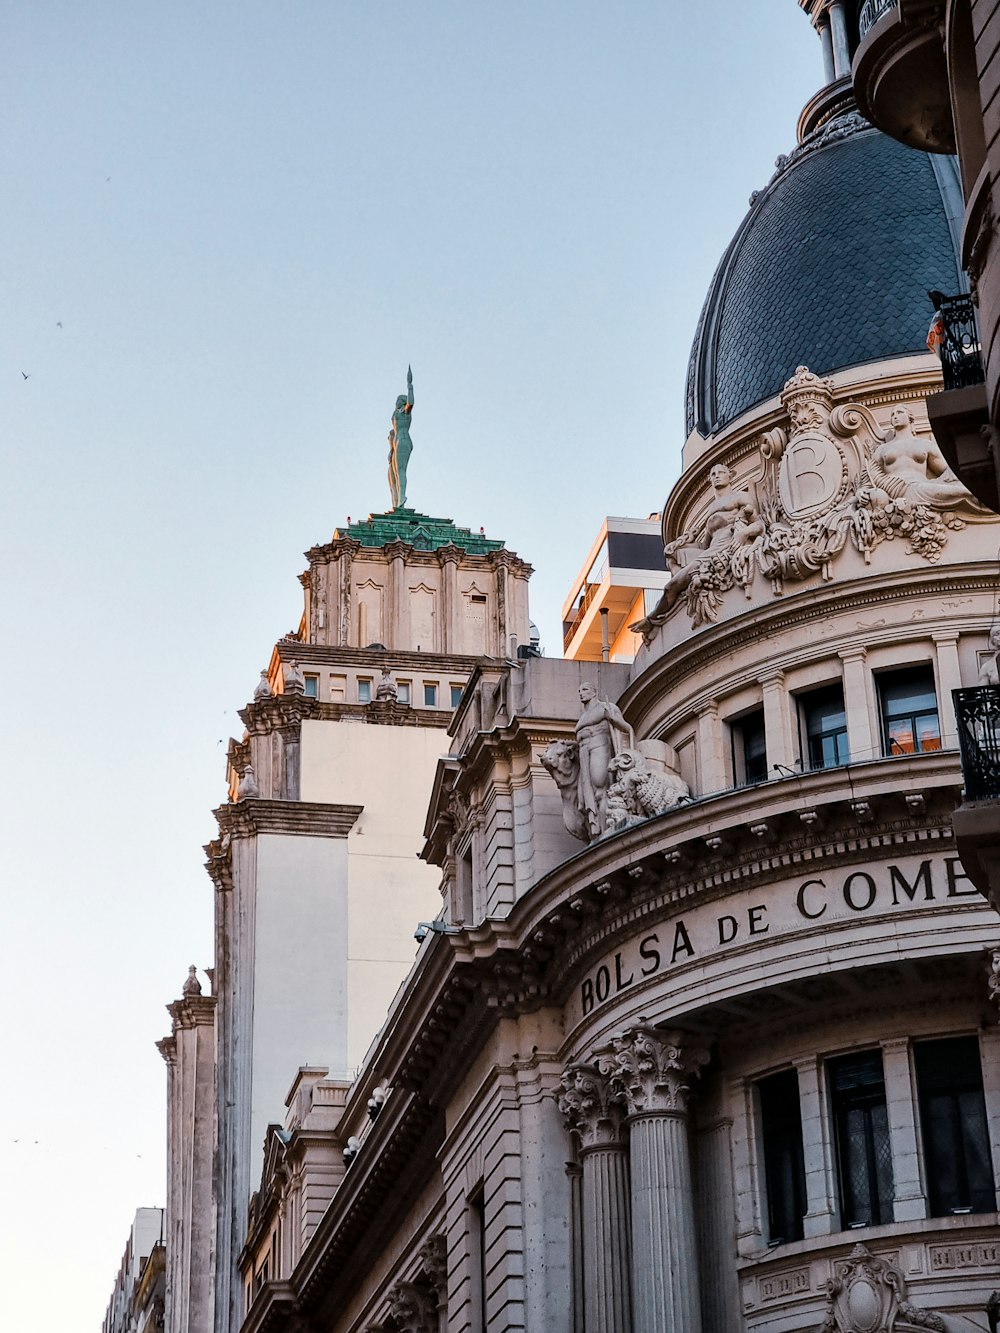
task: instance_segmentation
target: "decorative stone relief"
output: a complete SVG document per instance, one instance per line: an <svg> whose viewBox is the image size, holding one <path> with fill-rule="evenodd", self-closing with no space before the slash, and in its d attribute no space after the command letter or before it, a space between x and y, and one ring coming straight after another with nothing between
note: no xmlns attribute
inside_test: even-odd
<svg viewBox="0 0 1000 1333"><path fill-rule="evenodd" d="M693 1079L710 1059L708 1050L684 1044L680 1034L647 1027L634 1027L612 1041L610 1048L598 1054L597 1067L608 1080L613 1097L623 1103L630 1115L652 1112L685 1113Z"/></svg>
<svg viewBox="0 0 1000 1333"><path fill-rule="evenodd" d="M388 1293L389 1311L399 1333L438 1333L437 1303L434 1293L428 1288L413 1282L401 1282L394 1285Z"/></svg>
<svg viewBox="0 0 1000 1333"><path fill-rule="evenodd" d="M987 653L980 660L979 685L994 686L1000 685L1000 625L995 625L990 630Z"/></svg>
<svg viewBox="0 0 1000 1333"><path fill-rule="evenodd" d="M419 1256L423 1272L437 1294L439 1302L445 1297L447 1289L447 1246L446 1237L440 1233L431 1236L419 1250Z"/></svg>
<svg viewBox="0 0 1000 1333"><path fill-rule="evenodd" d="M240 779L237 789L237 800L240 801L260 796L260 791L252 765L247 764Z"/></svg>
<svg viewBox="0 0 1000 1333"><path fill-rule="evenodd" d="M688 788L667 758L668 748L655 741L636 742L633 730L614 703L598 698L595 685L584 681L579 690L582 708L574 741L558 740L551 743L539 759L558 787L562 801L564 825L571 834L582 841L591 841L664 811L689 794Z"/></svg>
<svg viewBox="0 0 1000 1333"><path fill-rule="evenodd" d="M561 1078L562 1090L557 1099L558 1108L565 1118L569 1128L578 1138L582 1149L619 1144L623 1114L609 1083L595 1065L580 1063L568 1066Z"/></svg>
<svg viewBox="0 0 1000 1333"><path fill-rule="evenodd" d="M267 670L263 669L260 673L260 678L254 690L253 695L254 701L272 697L272 693Z"/></svg>
<svg viewBox="0 0 1000 1333"><path fill-rule="evenodd" d="M827 1310L821 1333L908 1333L912 1330L929 1329L944 1331L946 1326L940 1315L914 1307L906 1300L906 1286L901 1272L890 1264L873 1256L864 1245L857 1244L847 1259L839 1261L834 1265L834 1277L827 1284Z"/></svg>
<svg viewBox="0 0 1000 1333"><path fill-rule="evenodd" d="M652 770L645 755L638 749L626 749L617 754L609 766L610 783L607 796L607 827L609 832L616 832L642 820L657 815L678 804L690 794L688 786L678 774L664 775Z"/></svg>
<svg viewBox="0 0 1000 1333"><path fill-rule="evenodd" d="M915 432L913 412L898 403L883 427L864 404L848 403L833 407L833 384L800 365L780 394L789 425L768 430L757 441L759 465L754 478L737 485L728 466L717 462L708 474L712 495L692 527L667 543L663 551L672 576L653 612L630 627L648 641L682 599L694 627L716 620L724 593L739 585L748 595L756 577L769 578L775 595L782 593L784 583L818 575L831 580L833 563L850 543L868 561L881 542L904 539L908 553L934 564L941 558L951 530L963 529L968 519L986 520L993 517L952 474L931 435Z"/></svg>
<svg viewBox="0 0 1000 1333"><path fill-rule="evenodd" d="M1000 949L994 949L989 956L989 965L988 988L990 1000L1000 1007Z"/></svg>
<svg viewBox="0 0 1000 1333"><path fill-rule="evenodd" d="M396 702L398 698L398 688L389 668L383 668L375 694L376 701Z"/></svg>

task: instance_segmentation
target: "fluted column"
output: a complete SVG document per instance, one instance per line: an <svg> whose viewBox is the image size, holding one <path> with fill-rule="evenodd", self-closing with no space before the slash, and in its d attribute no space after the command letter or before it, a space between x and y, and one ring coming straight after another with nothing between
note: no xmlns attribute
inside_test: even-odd
<svg viewBox="0 0 1000 1333"><path fill-rule="evenodd" d="M709 1059L706 1051L682 1044L680 1034L639 1027L628 1030L598 1057L598 1066L608 1079L612 1092L628 1110L632 1216L632 1284L634 1333L702 1333L695 1217L686 1103L692 1078Z"/></svg>
<svg viewBox="0 0 1000 1333"><path fill-rule="evenodd" d="M612 1101L608 1084L594 1066L579 1064L569 1066L563 1075L559 1108L579 1140L582 1166L584 1303L586 1329L601 1333L633 1333L629 1278L631 1243L628 1178L625 1151L621 1136L622 1109Z"/></svg>

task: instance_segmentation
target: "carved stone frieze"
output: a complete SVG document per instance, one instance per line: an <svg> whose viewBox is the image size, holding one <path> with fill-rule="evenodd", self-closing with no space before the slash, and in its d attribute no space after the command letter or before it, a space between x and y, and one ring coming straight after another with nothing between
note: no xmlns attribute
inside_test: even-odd
<svg viewBox="0 0 1000 1333"><path fill-rule="evenodd" d="M568 1066L561 1078L561 1091L556 1102L569 1128L577 1137L583 1150L591 1148L619 1144L624 1113L609 1082L596 1065L580 1063Z"/></svg>
<svg viewBox="0 0 1000 1333"><path fill-rule="evenodd" d="M612 1096L625 1106L630 1116L656 1112L679 1114L686 1112L692 1081L710 1058L707 1050L690 1044L682 1034L645 1027L636 1027L627 1030L597 1056L597 1067L609 1083Z"/></svg>
<svg viewBox="0 0 1000 1333"><path fill-rule="evenodd" d="M398 1282L388 1292L389 1313L399 1333L437 1333L438 1328L437 1301L434 1293L429 1287L412 1282Z"/></svg>
<svg viewBox="0 0 1000 1333"><path fill-rule="evenodd" d="M437 1293L439 1301L445 1297L447 1289L447 1242L444 1234L438 1233L428 1238L419 1251L419 1257L422 1269L432 1287Z"/></svg>
<svg viewBox="0 0 1000 1333"><path fill-rule="evenodd" d="M821 1333L907 1333L922 1329L945 1330L945 1323L939 1314L914 1307L906 1298L906 1284L900 1271L889 1263L872 1255L864 1245L857 1244L847 1259L839 1261L834 1265L834 1276L827 1284L827 1311Z"/></svg>
<svg viewBox="0 0 1000 1333"><path fill-rule="evenodd" d="M988 991L990 1000L1000 1008L1000 948L991 951L988 960L989 967L988 982Z"/></svg>
<svg viewBox="0 0 1000 1333"><path fill-rule="evenodd" d="M904 540L908 553L932 564L941 558L951 531L963 528L968 520L987 520L993 517L966 489L948 467L929 432L916 430L913 412L903 404L894 405L884 425L860 402L834 406L833 383L800 365L780 394L788 424L764 431L755 442L756 469L739 481L727 464L718 461L709 471L710 494L687 529L665 542L664 554L672 576L655 610L631 627L647 641L682 600L694 627L717 620L724 594L738 586L749 596L757 578L769 579L776 596L786 584L817 576L831 580L835 561L850 545L868 562L882 542Z"/></svg>

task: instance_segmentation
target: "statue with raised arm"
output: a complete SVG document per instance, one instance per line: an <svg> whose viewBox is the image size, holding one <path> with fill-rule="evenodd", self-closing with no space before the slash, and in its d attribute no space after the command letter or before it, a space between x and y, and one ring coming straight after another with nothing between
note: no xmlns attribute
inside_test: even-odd
<svg viewBox="0 0 1000 1333"><path fill-rule="evenodd" d="M404 507L406 499L406 477L407 467L412 450L410 435L410 418L414 403L412 369L408 366L407 377L407 395L397 396L389 437L388 477L393 510Z"/></svg>

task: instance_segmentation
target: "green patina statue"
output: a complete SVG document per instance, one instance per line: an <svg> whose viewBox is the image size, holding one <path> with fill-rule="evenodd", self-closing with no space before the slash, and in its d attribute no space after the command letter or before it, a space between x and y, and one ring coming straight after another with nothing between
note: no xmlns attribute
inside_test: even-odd
<svg viewBox="0 0 1000 1333"><path fill-rule="evenodd" d="M408 463L412 452L412 443L410 437L410 417L414 404L412 370L408 366L407 377L407 395L397 397L392 426L388 435L389 451L389 463L388 476L393 510L404 508L406 500L406 476Z"/></svg>

